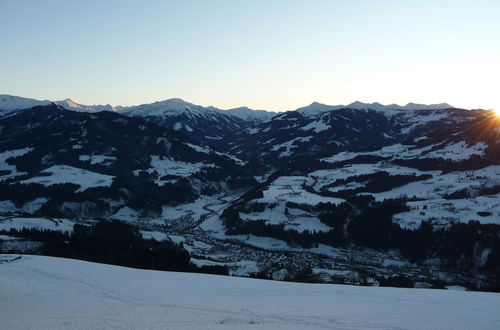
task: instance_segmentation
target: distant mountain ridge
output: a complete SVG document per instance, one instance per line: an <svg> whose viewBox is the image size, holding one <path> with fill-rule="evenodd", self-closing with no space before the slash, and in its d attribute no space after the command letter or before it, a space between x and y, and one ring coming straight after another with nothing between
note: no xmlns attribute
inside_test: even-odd
<svg viewBox="0 0 500 330"><path fill-rule="evenodd" d="M212 146L219 146L221 141L227 136L238 133L269 121L274 118L280 118L285 113L295 113L307 118L316 118L330 111L343 109L366 110L372 110L382 113L387 117L391 117L404 111L425 110L438 110L455 108L447 103L433 104L429 105L412 103L402 106L396 104L384 105L377 103L364 103L357 101L346 106L342 105L328 105L314 102L307 106L288 112L274 112L263 110L254 110L247 107L242 107L225 110L212 106L205 107L191 103L179 98L175 98L134 106L86 105L80 104L69 99L52 102L69 110L80 112L91 112L111 111L131 117L140 118L163 127L179 131L204 144ZM0 95L0 116L8 114L19 109L51 104L50 100L39 100L8 95Z"/></svg>
<svg viewBox="0 0 500 330"><path fill-rule="evenodd" d="M247 120L263 119L268 120L281 112L262 110L257 110L244 106L225 110L212 106L205 107L188 102L180 98L173 98L160 101L132 106L113 106L109 104L103 105L86 105L78 103L69 98L60 101L40 100L4 94L0 94L0 114L11 111L41 105L46 105L52 102L71 110L92 112L101 111L114 111L132 114L135 116L146 116L141 111L147 112L147 115L163 115L168 114L173 115L181 113L185 111L218 112ZM362 110L434 110L456 108L448 103L430 104L420 104L411 102L403 106L396 104L384 105L378 102L366 103L356 101L347 105L330 105L314 102L306 106L300 107L292 111L296 111L306 116L316 115L322 112L347 108Z"/></svg>
<svg viewBox="0 0 500 330"><path fill-rule="evenodd" d="M399 110L438 110L456 108L447 103L431 104L427 105L425 104L409 103L405 106L401 106L397 104L384 105L380 103L376 102L372 103L365 103L357 101L347 105L328 105L314 102L307 106L299 108L295 110L305 116L309 117L313 117L325 112L333 110L337 110L346 108L360 110L390 111Z"/></svg>
<svg viewBox="0 0 500 330"><path fill-rule="evenodd" d="M4 115L9 113L15 110L28 108L37 106L41 106L50 104L50 100L38 100L30 98L21 97L4 94L0 94L0 115Z"/></svg>
<svg viewBox="0 0 500 330"><path fill-rule="evenodd" d="M223 110L212 106L205 107L188 102L178 98L173 98L167 100L127 107L106 105L85 105L77 103L70 99L52 102L69 110L80 112L90 112L111 111L131 117L141 118L160 126L182 132L202 143L210 145L215 141L222 139L225 135L243 130L269 120L278 113L261 110L253 110L247 107L241 107L227 110ZM38 106L49 105L52 101L46 100L38 100L8 95L0 95L0 117L18 110Z"/></svg>
<svg viewBox="0 0 500 330"><path fill-rule="evenodd" d="M37 106L43 106L48 105L54 103L63 107L70 110L82 112L116 111L121 107L114 107L108 104L106 105L85 105L77 103L72 100L68 98L64 100L58 101L44 100L40 100L4 94L0 94L0 116L5 115L16 110L25 109Z"/></svg>
<svg viewBox="0 0 500 330"><path fill-rule="evenodd" d="M256 118L269 119L278 113L277 112L262 110L255 110L245 106L225 110L212 106L205 107L188 102L180 98L173 98L155 102L131 106L113 106L109 104L103 105L86 105L78 103L69 98L62 100L41 100L5 94L0 94L0 114L5 114L12 111L34 107L34 106L47 105L52 102L62 106L70 110L90 112L107 111L125 112L138 114L137 110L149 111L148 115L175 114L183 112L187 110L209 112L213 111L245 119L254 119Z"/></svg>

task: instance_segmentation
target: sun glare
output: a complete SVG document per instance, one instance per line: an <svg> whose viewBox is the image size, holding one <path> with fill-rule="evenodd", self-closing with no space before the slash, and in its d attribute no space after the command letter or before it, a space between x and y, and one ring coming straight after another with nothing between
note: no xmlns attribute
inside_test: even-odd
<svg viewBox="0 0 500 330"><path fill-rule="evenodd" d="M497 117L500 117L500 107L499 107L492 109L494 113Z"/></svg>

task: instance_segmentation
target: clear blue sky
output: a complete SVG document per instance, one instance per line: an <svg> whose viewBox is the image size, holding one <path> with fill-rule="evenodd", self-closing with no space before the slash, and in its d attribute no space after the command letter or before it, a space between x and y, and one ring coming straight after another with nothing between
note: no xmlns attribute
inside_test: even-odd
<svg viewBox="0 0 500 330"><path fill-rule="evenodd" d="M329 104L344 104L359 100L364 102L399 103L415 102L426 103L447 102L459 107L474 108L500 107L500 1L423 1L336 1L332 0L318 1L144 1L0 0L0 93L52 100L71 98L77 102L87 104L131 105L178 97L199 104L229 108L243 105L273 110L288 110L316 101Z"/></svg>

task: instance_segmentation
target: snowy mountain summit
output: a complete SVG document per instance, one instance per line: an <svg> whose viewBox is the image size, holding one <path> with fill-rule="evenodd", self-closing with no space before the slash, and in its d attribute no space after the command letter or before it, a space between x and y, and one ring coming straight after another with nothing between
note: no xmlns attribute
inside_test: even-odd
<svg viewBox="0 0 500 330"><path fill-rule="evenodd" d="M140 117L163 127L180 131L197 140L203 143L208 144L221 139L228 133L234 133L263 122L270 119L275 113L263 111L255 111L245 107L226 110L222 110L212 106L205 107L188 102L178 98L174 98L166 100L137 106L123 107L118 110L121 114L131 117Z"/></svg>
<svg viewBox="0 0 500 330"><path fill-rule="evenodd" d="M185 101L179 98L166 99L168 100L159 101L148 104L144 104L136 106L127 107L123 107L119 112L126 115L131 116L138 116L142 117L147 116L175 116L185 112L189 112L201 114L206 114L211 112L211 109L204 108Z"/></svg>
<svg viewBox="0 0 500 330"><path fill-rule="evenodd" d="M116 109L112 106L108 104L106 105L86 105L80 104L68 98L60 101L40 100L29 98L22 97L3 94L0 94L0 116L5 115L14 111L24 109L31 108L37 106L43 106L48 105L52 102L65 108L65 109L82 112L116 111Z"/></svg>
<svg viewBox="0 0 500 330"><path fill-rule="evenodd" d="M275 114L276 116L276 112L274 112L263 110L255 110L245 106L241 107L240 107L227 110L218 110L231 115L247 120L261 120L263 121L271 119Z"/></svg>
<svg viewBox="0 0 500 330"><path fill-rule="evenodd" d="M38 100L34 99L15 96L4 94L0 94L0 116L8 113L15 110L20 109L30 108L36 106L46 105L50 104L50 100Z"/></svg>
<svg viewBox="0 0 500 330"><path fill-rule="evenodd" d="M60 101L53 102L67 109L75 111L86 112L112 111L113 111L117 110L112 106L108 104L106 105L92 105L90 106L77 103L72 100L70 98Z"/></svg>
<svg viewBox="0 0 500 330"><path fill-rule="evenodd" d="M143 117L148 116L176 116L185 113L189 113L193 115L202 115L207 116L220 114L228 116L235 117L245 120L256 121L260 122L266 120L268 120L277 113L264 110L254 110L244 106L225 110L212 106L205 107L188 102L180 98L172 98L166 100L137 106L125 107L120 108L120 112L127 115Z"/></svg>
<svg viewBox="0 0 500 330"><path fill-rule="evenodd" d="M278 113L264 110L254 110L247 107L241 107L225 110L212 106L205 107L188 102L180 98L173 98L155 102L133 106L89 105L80 104L68 98L61 101L52 101L66 109L79 112L95 112L108 111L117 112L123 115L145 119L155 124L182 132L203 143L208 144L221 139L227 134L234 133L269 120ZM42 105L47 105L52 102L48 100L39 100L8 95L0 95L0 116L9 114L14 111Z"/></svg>

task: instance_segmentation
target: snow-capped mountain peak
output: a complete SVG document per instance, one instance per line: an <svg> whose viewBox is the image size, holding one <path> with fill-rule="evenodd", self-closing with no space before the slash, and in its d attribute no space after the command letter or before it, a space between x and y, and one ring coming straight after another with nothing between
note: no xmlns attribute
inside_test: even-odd
<svg viewBox="0 0 500 330"><path fill-rule="evenodd" d="M295 110L296 111L303 115L307 117L312 117L317 115L323 112L340 109L340 108L344 108L346 106L340 105L335 106L323 104L318 102L312 102L311 104L307 106L301 107Z"/></svg>
<svg viewBox="0 0 500 330"><path fill-rule="evenodd" d="M138 106L126 107L123 108L119 111L125 114L135 116L177 116L187 112L196 115L211 115L215 116L219 114L227 116L233 116L245 120L261 122L267 120L276 115L276 113L263 110L254 110L247 107L246 106L225 110L212 106L205 107L191 103L179 98L173 98L162 101L160 101L149 104L143 104Z"/></svg>
<svg viewBox="0 0 500 330"><path fill-rule="evenodd" d="M43 100L39 100L28 98L3 94L0 97L0 115L5 115L13 111L22 109L31 108L36 106L40 106L49 105L50 103L54 103L67 109L75 111L84 112L114 111L115 111L115 108L109 104L105 105L86 105L80 104L76 102L69 98L63 100L57 101Z"/></svg>
<svg viewBox="0 0 500 330"><path fill-rule="evenodd" d="M45 105L51 104L49 100L39 100L4 94L0 94L0 115L4 115L15 110L29 108L36 106Z"/></svg>
<svg viewBox="0 0 500 330"><path fill-rule="evenodd" d="M130 116L176 116L186 112L203 113L207 113L214 112L214 110L209 108L205 108L201 106L185 101L179 98L173 98L165 100L147 104L143 104L136 106L124 107L119 110L120 112Z"/></svg>
<svg viewBox="0 0 500 330"><path fill-rule="evenodd" d="M89 112L110 111L115 111L115 108L109 104L105 105L91 105L91 106L80 104L76 102L69 98L66 99L61 101L55 101L54 103L59 105L67 109L75 111L84 112Z"/></svg>
<svg viewBox="0 0 500 330"><path fill-rule="evenodd" d="M264 121L270 119L278 113L264 110L255 110L245 106L241 107L234 108L227 110L222 110L221 109L222 113L232 115L240 118L246 120L253 120Z"/></svg>
<svg viewBox="0 0 500 330"><path fill-rule="evenodd" d="M180 98L171 98L165 100L153 102L152 104L164 106L172 108L181 109L188 109L194 107L199 107L195 105Z"/></svg>

